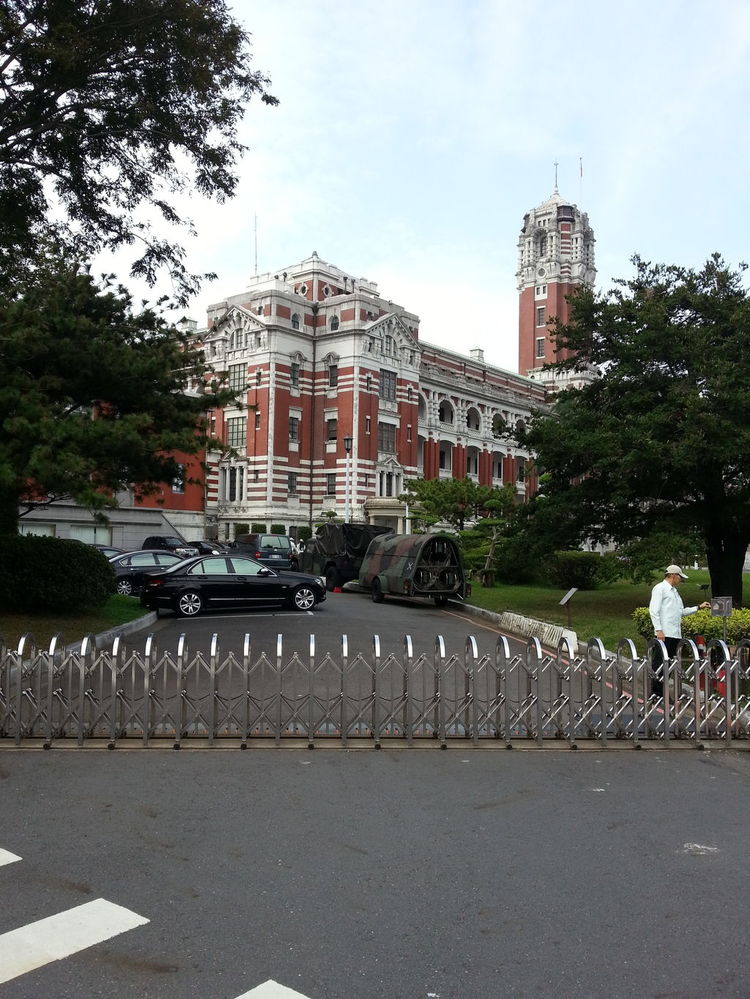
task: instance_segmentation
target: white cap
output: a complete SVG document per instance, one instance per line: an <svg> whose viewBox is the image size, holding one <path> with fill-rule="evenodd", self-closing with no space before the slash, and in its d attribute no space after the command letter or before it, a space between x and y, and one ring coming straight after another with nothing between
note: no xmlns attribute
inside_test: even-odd
<svg viewBox="0 0 750 999"><path fill-rule="evenodd" d="M684 579L687 579L688 577L679 566L675 564L671 564L666 568L665 574L676 574L680 576Z"/></svg>

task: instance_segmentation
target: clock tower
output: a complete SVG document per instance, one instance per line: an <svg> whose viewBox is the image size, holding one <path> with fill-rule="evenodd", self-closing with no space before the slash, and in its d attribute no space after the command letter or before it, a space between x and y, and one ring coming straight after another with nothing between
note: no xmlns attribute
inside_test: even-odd
<svg viewBox="0 0 750 999"><path fill-rule="evenodd" d="M555 317L567 323L569 308L565 298L580 284L593 285L596 274L594 262L594 236L587 215L561 197L556 186L550 198L525 215L518 242L518 258L517 285L519 292L519 372L523 375L539 375L543 365L570 356L570 351L556 355L550 323Z"/></svg>

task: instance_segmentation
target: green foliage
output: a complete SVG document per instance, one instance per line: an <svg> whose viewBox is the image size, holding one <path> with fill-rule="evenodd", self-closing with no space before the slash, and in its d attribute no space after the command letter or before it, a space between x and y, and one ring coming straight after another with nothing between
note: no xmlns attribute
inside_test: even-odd
<svg viewBox="0 0 750 999"><path fill-rule="evenodd" d="M7 611L71 611L102 606L115 590L115 574L105 556L97 550L80 542L49 537L17 536L0 536L0 605Z"/></svg>
<svg viewBox="0 0 750 999"><path fill-rule="evenodd" d="M255 522L251 524L250 533L267 533L267 524L262 522ZM247 532L240 532L237 530L235 530L235 537L240 533L249 533Z"/></svg>
<svg viewBox="0 0 750 999"><path fill-rule="evenodd" d="M233 527L233 533L235 538L240 535L250 533L250 526L246 523L235 523ZM255 533L255 528L253 525L253 530Z"/></svg>
<svg viewBox="0 0 750 999"><path fill-rule="evenodd" d="M591 589L619 578L621 571L616 557L587 551L568 551L566 552L556 552L546 565L546 571L551 583L566 589L574 587L583 590Z"/></svg>
<svg viewBox="0 0 750 999"><path fill-rule="evenodd" d="M714 638L724 639L724 617L712 616L711 610L701 610L682 618L682 631L684 636L695 634L703 635L707 642ZM731 645L735 645L744 638L750 637L750 608L734 608L727 618L727 640ZM639 635L648 640L654 637L653 627L647 606L634 609L632 617Z"/></svg>
<svg viewBox="0 0 750 999"><path fill-rule="evenodd" d="M271 524L270 529L270 534L281 535L285 535L286 532L285 525L281 524Z"/></svg>
<svg viewBox="0 0 750 999"><path fill-rule="evenodd" d="M665 552L663 538L698 539L698 557L708 564L714 592L727 593L739 606L742 598L742 565L750 537L750 297L743 283L744 266L732 272L716 254L698 272L675 266L651 265L634 257L635 275L630 281L618 281L605 297L581 286L571 298L571 323L555 325L557 345L575 352L574 358L558 363L561 369L596 367L599 375L581 387L558 392L550 411L537 413L526 428L516 430L516 440L535 454L541 470L541 492L525 525L529 537L550 540L556 531L565 533L555 547L573 548L589 541L621 547L641 540L643 550L635 562L640 576L651 559L642 554L653 539L653 566L675 561L676 551Z"/></svg>
<svg viewBox="0 0 750 999"><path fill-rule="evenodd" d="M142 495L157 491L160 483L172 481L181 472L174 452L194 454L208 442L204 424L205 410L232 400L232 392L210 389L201 395L184 391L194 383L203 384L206 369L201 352L192 345L187 335L150 308L135 312L130 294L107 279L100 288L90 276L65 260L42 260L23 285L23 293L4 301L0 290L0 533L15 534L19 505L24 501L28 508L65 497L97 512L116 506L115 493L137 482Z"/></svg>
<svg viewBox="0 0 750 999"><path fill-rule="evenodd" d="M139 245L142 251L131 270L152 282L160 265L169 268L181 301L196 291L196 280L185 271L181 242L159 238L145 219L150 214L171 225L187 225L168 196L192 190L221 201L233 194L237 183L235 162L244 150L236 135L249 100L257 94L267 104L278 103L266 90L267 77L251 69L249 38L223 0L81 0L77 3L42 0L4 0L0 17L0 50L4 56L0 95L0 282L7 287L9 275L25 270L39 243L54 231L87 258L103 246ZM70 222L58 222L60 205Z"/></svg>
<svg viewBox="0 0 750 999"><path fill-rule="evenodd" d="M308 526L302 526L297 529L297 539L300 543L305 541L311 537L313 533L312 528Z"/></svg>
<svg viewBox="0 0 750 999"><path fill-rule="evenodd" d="M429 527L444 522L456 531L462 531L468 522L476 521L489 516L503 521L513 508L515 498L513 486L497 488L479 485L467 477L462 479L449 478L443 479L416 479L407 481L401 500L409 505L411 518Z"/></svg>

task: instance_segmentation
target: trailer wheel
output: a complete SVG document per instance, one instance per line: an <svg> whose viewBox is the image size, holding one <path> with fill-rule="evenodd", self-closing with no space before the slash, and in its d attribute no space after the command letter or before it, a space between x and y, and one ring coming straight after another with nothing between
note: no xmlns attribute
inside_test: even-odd
<svg viewBox="0 0 750 999"><path fill-rule="evenodd" d="M384 596L379 579L375 577L372 582L371 587L371 598L374 603L380 603L384 601Z"/></svg>

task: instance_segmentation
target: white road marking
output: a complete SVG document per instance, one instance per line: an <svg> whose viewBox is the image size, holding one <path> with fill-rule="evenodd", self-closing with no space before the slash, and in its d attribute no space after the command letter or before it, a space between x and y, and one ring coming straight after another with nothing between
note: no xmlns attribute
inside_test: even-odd
<svg viewBox="0 0 750 999"><path fill-rule="evenodd" d="M0 935L0 983L4 983L53 961L61 959L150 921L125 908L101 899L97 899Z"/></svg>
<svg viewBox="0 0 750 999"><path fill-rule="evenodd" d="M22 858L6 850L0 849L0 866L16 862L21 860Z"/></svg>
<svg viewBox="0 0 750 999"><path fill-rule="evenodd" d="M310 999L298 992L281 985L271 980L269 980L250 991L242 995L237 997L237 999Z"/></svg>
<svg viewBox="0 0 750 999"><path fill-rule="evenodd" d="M691 855L707 855L719 853L719 848L712 846L704 845L696 843L685 843L681 852Z"/></svg>

